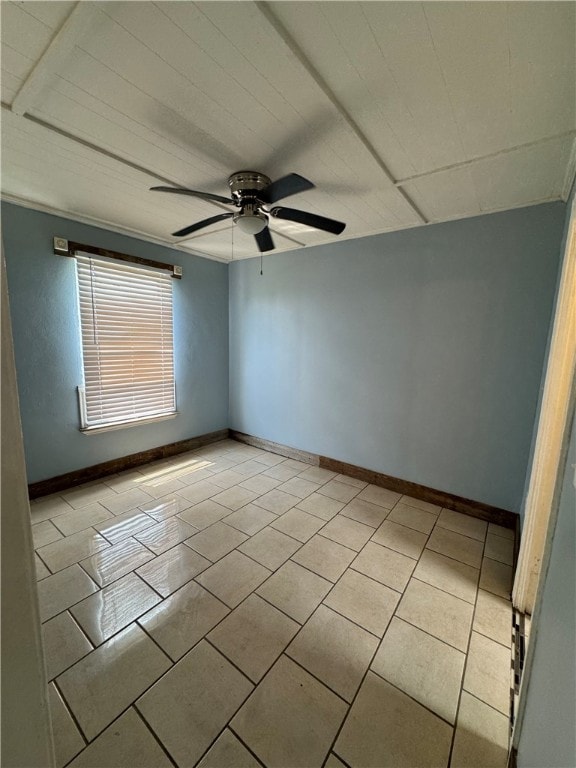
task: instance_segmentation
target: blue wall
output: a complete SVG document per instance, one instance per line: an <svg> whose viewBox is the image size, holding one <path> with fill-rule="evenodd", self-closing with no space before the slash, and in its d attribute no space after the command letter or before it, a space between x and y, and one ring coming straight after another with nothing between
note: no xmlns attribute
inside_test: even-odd
<svg viewBox="0 0 576 768"><path fill-rule="evenodd" d="M4 203L2 207L2 232L7 268L20 402L29 482L33 482L143 450L228 427L228 270L226 265L55 216ZM79 327L77 314L74 260L52 254L52 238L56 235L79 242L183 266L183 280L174 280L174 337L178 416L172 420L99 434L85 435L80 432L76 388L82 381Z"/></svg>
<svg viewBox="0 0 576 768"><path fill-rule="evenodd" d="M561 202L452 222L265 257L263 278L256 259L230 265L230 427L238 430L518 512L520 508L557 273L565 208Z"/></svg>

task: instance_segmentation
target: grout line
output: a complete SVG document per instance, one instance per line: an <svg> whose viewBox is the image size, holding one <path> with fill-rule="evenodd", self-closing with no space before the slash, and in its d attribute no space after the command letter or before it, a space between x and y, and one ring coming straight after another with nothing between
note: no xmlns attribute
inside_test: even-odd
<svg viewBox="0 0 576 768"><path fill-rule="evenodd" d="M177 767L177 763L173 759L165 746L159 737L148 722L140 710L133 704L132 707L137 716L141 719L145 726L149 731L154 739L158 744L164 753L170 761L172 765Z"/></svg>
<svg viewBox="0 0 576 768"><path fill-rule="evenodd" d="M72 720L79 732L86 745L90 743L83 730L72 708L69 704L60 686L57 682L57 679L53 679L52 683L58 692L63 703L66 709L70 715Z"/></svg>
<svg viewBox="0 0 576 768"><path fill-rule="evenodd" d="M455 716L454 730L453 730L448 761L448 766L451 763L458 724L462 694L464 687L469 658L470 648L472 638L474 621L476 613L481 572L479 572L476 588L473 612L469 631L468 640L466 648L464 665L461 680L456 709ZM486 546L486 538L483 543L482 555L483 557Z"/></svg>
<svg viewBox="0 0 576 768"><path fill-rule="evenodd" d="M229 729L233 734L247 750L256 760L258 764L264 767L264 764L258 756L242 738L234 728L231 724L231 718L227 724L226 728L223 730Z"/></svg>
<svg viewBox="0 0 576 768"><path fill-rule="evenodd" d="M323 686L331 692L347 706L347 715L352 704L344 698L341 693L339 693L326 682L321 679L314 673L305 667L301 663L291 656L289 656L286 649L280 654L279 658L284 655L293 663Z"/></svg>
<svg viewBox="0 0 576 768"><path fill-rule="evenodd" d="M377 671L370 667L369 671L381 680L385 682L415 703L449 726L454 733L456 729L456 718L457 710L456 710L454 723L451 722L427 705L420 701L400 687L381 675ZM449 758L446 765L450 766L450 758Z"/></svg>

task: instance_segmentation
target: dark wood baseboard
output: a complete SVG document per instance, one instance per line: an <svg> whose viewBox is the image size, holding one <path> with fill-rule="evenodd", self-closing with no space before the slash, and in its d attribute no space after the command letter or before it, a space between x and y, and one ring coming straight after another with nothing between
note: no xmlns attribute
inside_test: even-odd
<svg viewBox="0 0 576 768"><path fill-rule="evenodd" d="M449 493L374 471L359 467L326 457L319 456L319 466L326 469L350 476L381 487L459 512L485 520L515 530L517 514L488 504L468 499Z"/></svg>
<svg viewBox="0 0 576 768"><path fill-rule="evenodd" d="M310 464L315 466L319 466L319 456L315 454L257 437L244 433L233 430L229 430L229 434L230 438L249 445L280 455Z"/></svg>
<svg viewBox="0 0 576 768"><path fill-rule="evenodd" d="M232 430L230 430L230 437L244 443L275 453L292 458L367 482L409 496L515 530L519 517L516 513L425 486L327 457L311 453Z"/></svg>
<svg viewBox="0 0 576 768"><path fill-rule="evenodd" d="M140 466L156 460L166 458L201 447L208 444L229 438L229 429L221 430L165 445L145 450L141 452L122 457L81 469L55 477L29 484L28 488L30 500L36 498L68 489L77 485Z"/></svg>

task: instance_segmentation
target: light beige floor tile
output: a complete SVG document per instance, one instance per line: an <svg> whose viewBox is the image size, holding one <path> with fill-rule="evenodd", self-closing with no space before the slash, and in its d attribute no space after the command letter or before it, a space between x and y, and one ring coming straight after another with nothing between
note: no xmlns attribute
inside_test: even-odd
<svg viewBox="0 0 576 768"><path fill-rule="evenodd" d="M209 499L199 503L178 514L180 518L197 529L202 530L222 519L230 514L230 509Z"/></svg>
<svg viewBox="0 0 576 768"><path fill-rule="evenodd" d="M277 489L273 489L273 490L257 498L254 503L259 506L277 515L283 514L297 504L300 500L299 498L291 494L286 493Z"/></svg>
<svg viewBox="0 0 576 768"><path fill-rule="evenodd" d="M140 470L134 469L111 475L109 475L103 478L103 482L118 493L137 487L144 480L144 476ZM143 470L145 470L145 466L143 466Z"/></svg>
<svg viewBox="0 0 576 768"><path fill-rule="evenodd" d="M436 527L433 531L426 546L429 549L453 558L476 568L480 568L482 559L483 543L479 541L444 528Z"/></svg>
<svg viewBox="0 0 576 768"><path fill-rule="evenodd" d="M179 659L207 634L210 630L224 618L229 611L225 605L193 580L171 595L139 619L139 622L168 655L175 661Z"/></svg>
<svg viewBox="0 0 576 768"><path fill-rule="evenodd" d="M400 691L373 673L368 672L335 745L334 750L351 766L371 766L375 768L441 768L448 764L453 728Z"/></svg>
<svg viewBox="0 0 576 768"><path fill-rule="evenodd" d="M513 562L514 541L500 536L489 533L486 539L485 556L492 559L506 564L512 566Z"/></svg>
<svg viewBox="0 0 576 768"><path fill-rule="evenodd" d="M301 626L255 594L250 596L231 613L208 635L208 639L232 662L239 668L254 682L259 682L278 657L290 642Z"/></svg>
<svg viewBox="0 0 576 768"><path fill-rule="evenodd" d="M127 511L134 509L140 505L149 502L152 496L140 487L138 487L109 496L103 499L100 503L107 509L114 514L121 514Z"/></svg>
<svg viewBox="0 0 576 768"><path fill-rule="evenodd" d="M268 527L262 530L247 541L238 548L240 552L242 552L272 571L277 569L297 551L302 545L301 543L275 529Z"/></svg>
<svg viewBox="0 0 576 768"><path fill-rule="evenodd" d="M103 504L95 503L79 509L74 509L54 519L54 523L57 527L65 536L69 536L73 533L77 533L105 520L109 520L115 516L101 505Z"/></svg>
<svg viewBox="0 0 576 768"><path fill-rule="evenodd" d="M171 666L169 659L138 625L132 625L102 645L61 675L56 681L86 737L91 740L127 707Z"/></svg>
<svg viewBox="0 0 576 768"><path fill-rule="evenodd" d="M214 562L220 559L248 539L246 535L237 529L222 522L217 522L207 528L197 533L186 541L186 545L190 547L204 557Z"/></svg>
<svg viewBox="0 0 576 768"><path fill-rule="evenodd" d="M339 579L355 557L357 552L318 535L310 539L297 553L292 556L293 561L329 580L335 582Z"/></svg>
<svg viewBox="0 0 576 768"><path fill-rule="evenodd" d="M473 625L474 630L495 640L505 646L511 646L512 628L512 605L510 601L479 588L477 599Z"/></svg>
<svg viewBox="0 0 576 768"><path fill-rule="evenodd" d="M50 519L70 511L73 508L59 495L51 495L30 501L30 509L31 523L34 524Z"/></svg>
<svg viewBox="0 0 576 768"><path fill-rule="evenodd" d="M294 469L298 470L299 473L306 470L311 466L315 466L307 462L296 460L298 459L287 458L283 463L283 465Z"/></svg>
<svg viewBox="0 0 576 768"><path fill-rule="evenodd" d="M488 524L484 521L462 513L443 508L438 519L437 526L468 536L482 542L485 541Z"/></svg>
<svg viewBox="0 0 576 768"><path fill-rule="evenodd" d="M318 492L328 497L344 503L349 503L354 497L358 495L360 489L357 487L346 483L342 483L336 480L331 480L321 487Z"/></svg>
<svg viewBox="0 0 576 768"><path fill-rule="evenodd" d="M437 516L424 510L409 506L401 502L399 502L388 516L388 520L404 525L408 527L429 535L437 520Z"/></svg>
<svg viewBox="0 0 576 768"><path fill-rule="evenodd" d="M169 495L151 501L141 505L137 508L144 512L158 522L169 518L190 508L192 504L189 500L174 494Z"/></svg>
<svg viewBox="0 0 576 768"><path fill-rule="evenodd" d="M125 768L131 767L146 768L169 768L173 765L134 708L130 708L113 723L100 735L70 764L69 768Z"/></svg>
<svg viewBox="0 0 576 768"><path fill-rule="evenodd" d="M392 509L401 498L401 494L379 486L370 484L359 493L358 498L369 502L375 504L379 505L388 509Z"/></svg>
<svg viewBox="0 0 576 768"><path fill-rule="evenodd" d="M332 608L379 637L383 635L400 598L400 594L386 586L349 568L324 600L324 604Z"/></svg>
<svg viewBox="0 0 576 768"><path fill-rule="evenodd" d="M319 484L323 484L336 477L336 473L320 467L311 466L298 475L299 478Z"/></svg>
<svg viewBox="0 0 576 768"><path fill-rule="evenodd" d="M252 536L272 522L277 519L277 515L253 504L249 504L223 519L227 525L232 526L247 535Z"/></svg>
<svg viewBox="0 0 576 768"><path fill-rule="evenodd" d="M271 467L263 472L264 475L278 480L284 482L299 474L299 470L286 466L283 461L282 463Z"/></svg>
<svg viewBox="0 0 576 768"><path fill-rule="evenodd" d="M155 557L145 546L130 537L82 561L82 567L100 587L105 587Z"/></svg>
<svg viewBox="0 0 576 768"><path fill-rule="evenodd" d="M33 544L35 549L42 547L63 538L63 534L58 529L49 519L32 525ZM62 515L64 518L66 515Z"/></svg>
<svg viewBox="0 0 576 768"><path fill-rule="evenodd" d="M260 451L257 456L258 462L263 464L267 467L271 467L284 462L285 458L284 456L266 451Z"/></svg>
<svg viewBox="0 0 576 768"><path fill-rule="evenodd" d="M165 496L165 495L178 492L179 490L189 484L179 477L173 476L162 477L151 480L147 480L141 484L140 489L145 492L152 498L160 498ZM193 482L198 481L200 478L195 477ZM211 473L206 473L207 477L211 477Z"/></svg>
<svg viewBox="0 0 576 768"><path fill-rule="evenodd" d="M441 506L432 503L407 495L403 495L400 500L400 502L409 506L423 510L434 514L438 516L441 511Z"/></svg>
<svg viewBox="0 0 576 768"><path fill-rule="evenodd" d="M262 474L258 474L243 481L238 486L254 492L258 494L264 494L281 484L281 481L266 476Z"/></svg>
<svg viewBox="0 0 576 768"><path fill-rule="evenodd" d="M300 623L305 622L327 594L332 586L331 582L290 561L282 566L267 582L258 589L258 594Z"/></svg>
<svg viewBox="0 0 576 768"><path fill-rule="evenodd" d="M145 583L133 572L127 575L77 604L71 609L71 613L94 645L99 645L127 626L133 621L155 605L162 599Z"/></svg>
<svg viewBox="0 0 576 768"><path fill-rule="evenodd" d="M505 768L508 764L508 748L509 726L508 718L464 691L461 698L450 768L478 768L480 761L483 768Z"/></svg>
<svg viewBox="0 0 576 768"><path fill-rule="evenodd" d="M210 483L218 487L219 491L238 485L242 482L247 479L247 476L235 471L236 467L235 465L233 469L228 469L217 473L210 479Z"/></svg>
<svg viewBox="0 0 576 768"><path fill-rule="evenodd" d="M362 550L352 564L352 568L400 592L404 590L416 564L415 560L395 551L369 541Z"/></svg>
<svg viewBox="0 0 576 768"><path fill-rule="evenodd" d="M204 480L194 483L179 490L177 495L188 500L192 504L198 504L220 492L223 488L219 485L214 483L212 478L210 481Z"/></svg>
<svg viewBox="0 0 576 768"><path fill-rule="evenodd" d="M38 553L49 569L53 572L63 569L81 560L110 546L106 539L92 529L88 529L64 538L38 549Z"/></svg>
<svg viewBox="0 0 576 768"><path fill-rule="evenodd" d="M89 504L107 499L116 496L116 492L103 482L94 482L85 484L74 489L63 493L62 496L69 505L74 508L80 508Z"/></svg>
<svg viewBox="0 0 576 768"><path fill-rule="evenodd" d="M184 544L179 544L138 569L137 573L142 578L164 598L199 574L211 565L210 561L204 558Z"/></svg>
<svg viewBox="0 0 576 768"><path fill-rule="evenodd" d="M212 500L226 507L230 510L237 510L246 505L258 497L258 493L239 486L233 486L215 495Z"/></svg>
<svg viewBox="0 0 576 768"><path fill-rule="evenodd" d="M341 502L318 493L314 493L309 496L298 503L297 508L310 513L326 521L330 520L345 506L345 502Z"/></svg>
<svg viewBox="0 0 576 768"><path fill-rule="evenodd" d="M400 524L385 520L372 537L372 541L406 555L415 559L419 558L429 537L425 534Z"/></svg>
<svg viewBox="0 0 576 768"><path fill-rule="evenodd" d="M469 603L416 579L412 579L408 585L396 613L397 616L414 625L465 653L467 648L474 607Z"/></svg>
<svg viewBox="0 0 576 768"><path fill-rule="evenodd" d="M491 523L489 523L488 532L495 535L514 540L515 536L514 530L506 527Z"/></svg>
<svg viewBox="0 0 576 768"><path fill-rule="evenodd" d="M233 719L232 728L266 766L289 766L293 768L320 768L346 712L346 705L342 700L285 656L282 656Z"/></svg>
<svg viewBox="0 0 576 768"><path fill-rule="evenodd" d="M61 768L67 763L85 747L85 742L73 720L54 684L50 683L48 687L48 698L54 744L55 760L56 768Z"/></svg>
<svg viewBox="0 0 576 768"><path fill-rule="evenodd" d="M337 474L335 478L336 481L351 485L356 487L360 489L367 487L368 483L364 481L357 478L354 478L344 474Z"/></svg>
<svg viewBox="0 0 576 768"><path fill-rule="evenodd" d="M324 521L315 516L294 507L271 523L271 527L284 533L299 541L303 542L307 541L325 525Z"/></svg>
<svg viewBox="0 0 576 768"><path fill-rule="evenodd" d="M41 621L45 621L73 605L99 589L97 586L81 568L76 564L44 579L38 583L38 591L40 614Z"/></svg>
<svg viewBox="0 0 576 768"><path fill-rule="evenodd" d="M91 651L93 647L72 617L69 612L64 612L44 623L42 627L44 653L48 680L52 680Z"/></svg>
<svg viewBox="0 0 576 768"><path fill-rule="evenodd" d="M380 505L374 504L358 497L354 499L342 509L341 514L352 519L370 526L377 529L389 513L388 509Z"/></svg>
<svg viewBox="0 0 576 768"><path fill-rule="evenodd" d="M420 580L456 596L474 605L478 583L479 570L460 562L429 550L425 550L422 555L414 572L414 577Z"/></svg>
<svg viewBox="0 0 576 768"><path fill-rule="evenodd" d="M360 551L375 531L373 528L338 514L338 515L328 522L322 529L321 535L356 551Z"/></svg>
<svg viewBox="0 0 576 768"><path fill-rule="evenodd" d="M346 768L345 764L333 753L331 753L326 761L324 768Z"/></svg>
<svg viewBox="0 0 576 768"><path fill-rule="evenodd" d="M113 544L117 543L156 524L156 520L138 509L123 513L117 516L111 516L111 518L95 525L94 528Z"/></svg>
<svg viewBox="0 0 576 768"><path fill-rule="evenodd" d="M222 734L216 741L212 747L198 764L198 768L260 768L261 764L243 745L229 729L225 729Z"/></svg>
<svg viewBox="0 0 576 768"><path fill-rule="evenodd" d="M484 557L482 563L480 579L480 588L510 600L512 587L513 569L509 565Z"/></svg>
<svg viewBox="0 0 576 768"><path fill-rule="evenodd" d="M207 466L196 469L194 469L188 472L183 471L177 475L181 485L190 485L203 480L210 480L216 473L210 466ZM228 463L233 466L232 462ZM226 467L222 467L223 470Z"/></svg>
<svg viewBox="0 0 576 768"><path fill-rule="evenodd" d="M320 605L287 649L287 654L347 701L352 701L376 650L379 641L376 637L324 605Z"/></svg>
<svg viewBox="0 0 576 768"><path fill-rule="evenodd" d="M35 556L35 563L36 577L38 581L47 577L51 575L49 571L36 553Z"/></svg>
<svg viewBox="0 0 576 768"><path fill-rule="evenodd" d="M248 459L247 461L239 463L233 470L246 477L250 477L258 474L264 471L268 467L254 459Z"/></svg>
<svg viewBox="0 0 576 768"><path fill-rule="evenodd" d="M160 555L186 539L198 532L198 529L176 516L146 528L145 530L135 535L135 538L143 544L156 555Z"/></svg>
<svg viewBox="0 0 576 768"><path fill-rule="evenodd" d="M236 607L245 597L253 591L270 575L270 571L238 551L233 551L197 577L197 581L227 605L232 608Z"/></svg>
<svg viewBox="0 0 576 768"><path fill-rule="evenodd" d="M371 666L372 670L444 719L451 723L455 722L461 683L466 658L464 654L417 628L395 617L391 622Z"/></svg>
<svg viewBox="0 0 576 768"><path fill-rule="evenodd" d="M136 705L179 767L194 765L200 758L253 688L252 684L219 653L205 641L201 641L157 683L139 699Z"/></svg>
<svg viewBox="0 0 576 768"><path fill-rule="evenodd" d="M307 480L300 475L287 481L278 487L278 490L288 493L303 499L309 496L318 490L321 484Z"/></svg>
<svg viewBox="0 0 576 768"><path fill-rule="evenodd" d="M499 644L495 641L472 631L464 682L464 689L475 696L504 714L508 716L510 705L510 665L511 653L510 648Z"/></svg>

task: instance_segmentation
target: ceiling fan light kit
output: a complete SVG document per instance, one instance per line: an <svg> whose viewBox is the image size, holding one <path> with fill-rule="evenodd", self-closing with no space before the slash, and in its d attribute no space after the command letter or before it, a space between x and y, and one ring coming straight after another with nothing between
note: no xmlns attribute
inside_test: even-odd
<svg viewBox="0 0 576 768"><path fill-rule="evenodd" d="M238 213L230 212L219 214L191 225L173 233L174 237L185 237L200 229L230 218L246 234L254 235L260 253L273 250L275 246L268 226L271 217L298 223L334 234L340 234L346 225L341 222L301 210L276 206L271 208L267 207L286 197L314 188L314 184L298 174L289 174L273 182L268 176L256 171L239 171L229 177L228 182L232 196L228 198L181 187L169 187L161 186L151 187L152 191L180 194L201 198L209 201L233 206L240 209Z"/></svg>

